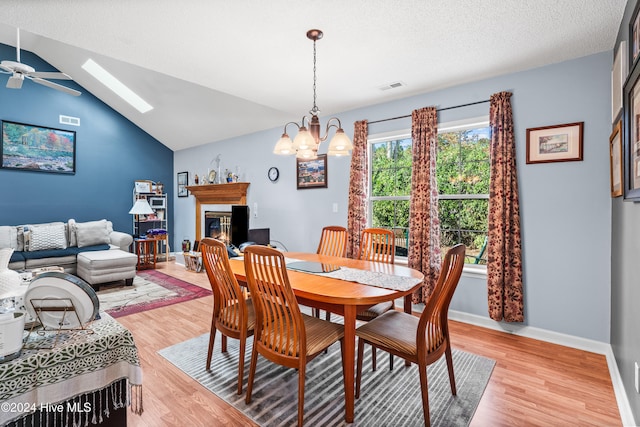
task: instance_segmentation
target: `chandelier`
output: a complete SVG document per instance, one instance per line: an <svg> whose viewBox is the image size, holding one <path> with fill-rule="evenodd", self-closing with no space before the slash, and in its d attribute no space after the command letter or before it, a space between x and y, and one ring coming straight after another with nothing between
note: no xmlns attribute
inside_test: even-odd
<svg viewBox="0 0 640 427"><path fill-rule="evenodd" d="M316 42L323 37L323 31L316 29L312 29L307 32L307 38L313 41L313 106L309 113L312 117L303 116L301 123L291 122L285 124L283 134L276 144L274 151L275 154L284 155L296 154L296 158L312 159L317 157L317 153L320 143L326 140L329 134L330 128L336 128L333 138L331 138L327 152L328 155L337 156L349 155L349 151L353 149L353 145L350 139L343 131L340 120L334 117L330 118L327 123L324 136L320 135L321 128L318 114L320 111L316 104ZM298 133L292 142L287 132L287 126L292 124L298 128Z"/></svg>

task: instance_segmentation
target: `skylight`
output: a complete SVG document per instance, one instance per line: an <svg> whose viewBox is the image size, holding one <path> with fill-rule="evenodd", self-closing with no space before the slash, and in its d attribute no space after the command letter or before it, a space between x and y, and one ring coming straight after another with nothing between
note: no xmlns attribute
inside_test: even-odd
<svg viewBox="0 0 640 427"><path fill-rule="evenodd" d="M91 59L88 59L81 67L95 78L135 108L141 113L145 113L153 109L153 107L101 66Z"/></svg>

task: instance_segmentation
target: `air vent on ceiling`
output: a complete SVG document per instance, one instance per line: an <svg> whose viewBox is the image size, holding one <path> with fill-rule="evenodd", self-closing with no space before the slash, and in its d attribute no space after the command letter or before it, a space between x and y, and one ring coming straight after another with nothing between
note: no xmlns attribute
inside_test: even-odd
<svg viewBox="0 0 640 427"><path fill-rule="evenodd" d="M59 121L61 124L65 124L75 126L80 126L80 118L62 115L59 116Z"/></svg>
<svg viewBox="0 0 640 427"><path fill-rule="evenodd" d="M394 82L379 87L379 89L383 91L391 89L395 89L397 88L406 86L406 84L402 82Z"/></svg>

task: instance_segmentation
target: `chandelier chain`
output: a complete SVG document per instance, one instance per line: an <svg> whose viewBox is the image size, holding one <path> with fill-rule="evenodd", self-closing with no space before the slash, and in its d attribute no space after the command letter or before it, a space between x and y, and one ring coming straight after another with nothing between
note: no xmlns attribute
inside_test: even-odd
<svg viewBox="0 0 640 427"><path fill-rule="evenodd" d="M317 69L316 64L316 40L313 40L313 72L314 76L313 81L313 107L311 111L310 110L310 114L316 114L320 111L316 104L317 99L316 90L316 79L317 81L316 72Z"/></svg>

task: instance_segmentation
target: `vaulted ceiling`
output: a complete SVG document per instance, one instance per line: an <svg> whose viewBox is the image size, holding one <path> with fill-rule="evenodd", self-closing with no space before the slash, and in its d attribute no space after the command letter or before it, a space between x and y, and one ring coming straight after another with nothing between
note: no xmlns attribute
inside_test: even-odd
<svg viewBox="0 0 640 427"><path fill-rule="evenodd" d="M320 28L325 37L317 43L317 103L323 116L473 81L568 60L612 49L627 0L527 0L515 1L493 0L267 0L194 0L190 1L150 0L120 0L100 1L74 0L3 0L0 18L0 43L16 46L16 27L21 28L21 47L36 54L61 71L71 75L76 82L171 149L177 150L282 126L286 121L299 120L313 106L313 43L304 36L309 29ZM90 57L99 63L155 107L143 115L118 98L80 67ZM403 85L389 90L388 85L399 82Z"/></svg>

